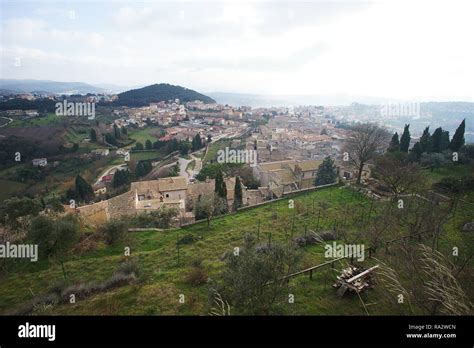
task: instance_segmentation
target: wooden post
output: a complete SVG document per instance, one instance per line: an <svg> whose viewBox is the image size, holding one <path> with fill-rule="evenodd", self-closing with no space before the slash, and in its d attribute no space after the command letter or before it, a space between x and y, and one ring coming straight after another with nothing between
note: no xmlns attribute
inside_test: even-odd
<svg viewBox="0 0 474 348"><path fill-rule="evenodd" d="M310 279L311 280L312 280L312 276L313 272L311 269L309 277Z"/></svg>
<svg viewBox="0 0 474 348"><path fill-rule="evenodd" d="M61 266L64 279L65 281L67 278L67 277L63 261L61 260L60 262Z"/></svg>
<svg viewBox="0 0 474 348"><path fill-rule="evenodd" d="M177 240L176 244L177 252L177 263L179 267L180 264L180 250L178 236L177 234Z"/></svg>
<svg viewBox="0 0 474 348"><path fill-rule="evenodd" d="M371 203L368 216L368 221L370 218L373 207L373 203L374 199L372 197L371 202Z"/></svg>
<svg viewBox="0 0 474 348"><path fill-rule="evenodd" d="M292 223L292 227L291 234L293 236L294 229L295 219L295 213L293 213Z"/></svg>
<svg viewBox="0 0 474 348"><path fill-rule="evenodd" d="M319 210L317 222L316 232L320 231L319 230L319 224L321 212L321 207Z"/></svg>
<svg viewBox="0 0 474 348"><path fill-rule="evenodd" d="M260 220L258 220L257 233L257 239L259 242L259 238L260 226Z"/></svg>

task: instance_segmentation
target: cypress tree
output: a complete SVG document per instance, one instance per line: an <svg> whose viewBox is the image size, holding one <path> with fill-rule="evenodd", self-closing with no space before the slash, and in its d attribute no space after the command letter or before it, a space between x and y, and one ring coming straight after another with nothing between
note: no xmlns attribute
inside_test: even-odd
<svg viewBox="0 0 474 348"><path fill-rule="evenodd" d="M448 149L450 144L449 135L449 131L444 131L442 132L441 141L441 152L446 150Z"/></svg>
<svg viewBox="0 0 474 348"><path fill-rule="evenodd" d="M236 178L234 190L234 198L233 207L235 211L243 205L242 190L240 179L238 176Z"/></svg>
<svg viewBox="0 0 474 348"><path fill-rule="evenodd" d="M151 150L153 147L152 143L150 139L147 139L145 143L145 147L147 150Z"/></svg>
<svg viewBox="0 0 474 348"><path fill-rule="evenodd" d="M398 151L400 150L400 146L399 137L397 132L396 131L392 137L391 141L387 150L390 152Z"/></svg>
<svg viewBox="0 0 474 348"><path fill-rule="evenodd" d="M87 202L87 201L91 200L94 196L94 192L91 185L87 183L87 181L79 175L77 175L75 181L75 192L76 196L79 200Z"/></svg>
<svg viewBox="0 0 474 348"><path fill-rule="evenodd" d="M423 133L420 139L421 150L423 150L420 152L431 152L431 136L429 130L429 126L427 126L423 132Z"/></svg>
<svg viewBox="0 0 474 348"><path fill-rule="evenodd" d="M464 135L465 131L465 118L458 127L455 132L452 139L451 140L449 147L452 151L457 151L464 145L465 141Z"/></svg>
<svg viewBox="0 0 474 348"><path fill-rule="evenodd" d="M219 197L223 198L227 198L227 192L226 185L224 181L222 172L219 170L216 175L215 184L215 192Z"/></svg>
<svg viewBox="0 0 474 348"><path fill-rule="evenodd" d="M92 142L96 142L97 140L97 135L95 129L91 128L90 131L90 141Z"/></svg>
<svg viewBox="0 0 474 348"><path fill-rule="evenodd" d="M411 137L410 138L409 124L406 124L404 128L404 131L400 139L400 151L403 152L407 153L409 148Z"/></svg>
<svg viewBox="0 0 474 348"><path fill-rule="evenodd" d="M430 139L431 139L431 148L432 152L434 152L438 153L442 151L442 145L443 131L441 127L440 127L436 129Z"/></svg>

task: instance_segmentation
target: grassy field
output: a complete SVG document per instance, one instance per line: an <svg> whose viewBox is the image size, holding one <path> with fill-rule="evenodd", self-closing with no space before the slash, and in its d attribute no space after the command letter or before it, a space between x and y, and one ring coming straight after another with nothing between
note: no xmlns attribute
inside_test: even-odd
<svg viewBox="0 0 474 348"><path fill-rule="evenodd" d="M472 167L465 165L452 165L444 167L437 168L432 171L428 169L424 169L423 171L430 184L438 182L442 179L449 176L459 178L473 174L472 173Z"/></svg>
<svg viewBox="0 0 474 348"><path fill-rule="evenodd" d="M38 126L51 125L56 123L60 123L64 121L64 117L62 116L57 116L56 114L52 113L48 113L48 115L44 117L37 117L30 119L22 121L23 120L14 119L7 127L11 128L20 127L27 127Z"/></svg>
<svg viewBox="0 0 474 348"><path fill-rule="evenodd" d="M132 130L129 133L129 138L134 139L138 142L142 143L144 146L147 139L149 139L152 143L158 140L158 138L162 136L162 129L158 128L144 128L146 129Z"/></svg>
<svg viewBox="0 0 474 348"><path fill-rule="evenodd" d="M283 242L308 230L326 230L331 229L335 220L346 221L344 227L349 231L363 228L369 222L353 223L346 216L362 216L370 209L371 203L366 197L348 188L333 187L303 194L293 197L295 207L291 210L287 199L240 211L236 213L214 219L209 228L205 222L163 232L148 231L129 234L129 240L113 247L99 246L96 250L72 255L64 261L68 283L75 284L80 282L101 281L108 279L116 268L125 258L123 254L124 247L130 246L132 256L140 265L140 282L98 294L72 304L54 306L43 310L41 314L144 315L207 315L208 285L192 286L186 282L186 277L196 259L200 260L209 277L217 279L223 266L221 258L225 252L232 251L234 247L241 246L246 232L258 235L260 243L273 242ZM331 286L337 272L329 267L313 274L312 281L305 275L290 280L290 293L295 296L295 302L282 309L284 314L315 315L335 314L348 315L365 315L365 310L357 297L339 298ZM1 280L0 295L0 313L5 312L42 293L64 279L59 262L53 260L41 260L34 264L24 261L20 270ZM407 314L407 309L390 301L380 286L362 295L370 314ZM472 212L459 210L457 224L450 225L442 242L448 247L454 243L467 243L459 232L458 224L467 219L461 214L470 214L469 218L473 219ZM322 244L304 248L303 268L327 262ZM188 234L198 237L197 241L180 247L179 264L176 246L177 239ZM373 207L372 217L376 216L383 203ZM178 302L180 294L185 294L185 304ZM375 261L371 259L364 262L364 266L372 265ZM340 270L345 263L336 263L336 269Z"/></svg>
<svg viewBox="0 0 474 348"><path fill-rule="evenodd" d="M131 159L136 161L143 160L160 160L165 156L163 152L164 151L158 150L156 151L136 152L132 152L131 155Z"/></svg>
<svg viewBox="0 0 474 348"><path fill-rule="evenodd" d="M227 139L222 139L218 141L215 141L217 142L211 144L207 153L203 160L203 165L204 165L211 161L211 160L215 162L217 159L217 154L218 150L223 149L230 146L231 142L231 140Z"/></svg>

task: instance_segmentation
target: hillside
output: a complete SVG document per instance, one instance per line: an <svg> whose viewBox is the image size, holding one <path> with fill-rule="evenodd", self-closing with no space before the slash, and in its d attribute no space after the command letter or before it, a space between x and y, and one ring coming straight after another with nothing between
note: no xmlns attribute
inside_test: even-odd
<svg viewBox="0 0 474 348"><path fill-rule="evenodd" d="M185 102L199 100L205 103L215 103L215 100L205 95L199 93L193 90L178 86L163 83L161 84L156 84L137 89L135 89L118 94L118 100L114 102L114 105L137 107L146 106L150 103L164 101L173 100L178 98L181 102Z"/></svg>
<svg viewBox="0 0 474 348"><path fill-rule="evenodd" d="M35 314L101 315L206 315L208 311L208 284L193 285L189 283L188 276L199 259L203 269L210 278L218 280L224 265L222 258L223 254L242 244L246 233L258 234L260 242L264 244L270 241L283 243L310 230L328 230L333 228L334 221L339 221L347 233L358 235L356 231L364 231L363 236L357 236L357 240L363 241L367 236L367 228L383 211L384 203L377 203L372 207L370 200L348 188L333 187L294 196L295 209L288 209L288 202L283 200L245 210L213 220L210 228L203 222L181 228L161 232L151 231L131 233L128 240L111 247L100 244L87 250L79 250L64 260L64 269L67 276L66 285L76 284L104 284L124 260L124 246L131 247L131 258L138 263L140 277L134 282L95 293L72 304L55 304L36 309ZM295 303L278 308L280 313L290 315L365 315L365 310L357 297L339 298L331 286L337 272L329 267L314 273L312 280L306 275L294 278L289 282L291 294L295 296ZM63 273L59 261L43 259L36 263L24 262L21 272L12 272L3 279L0 289L0 313L4 314L20 307L32 299L50 290L52 284L64 283ZM450 220L440 243L442 251L450 250L452 245L465 246L472 246L472 237L460 233L457 227L464 221L472 219L472 213L460 206L457 213L456 229ZM382 286L377 286L364 296L365 302L378 304L369 308L370 314L408 314L408 308L393 303ZM302 268L325 263L323 244L305 246ZM377 254L377 258L386 262L391 254L398 255L394 244L387 255L382 247ZM178 257L176 241L188 235L188 243L180 245ZM363 264L367 267L379 261L368 259ZM338 261L335 266L338 271L347 264ZM177 302L181 293L186 297L185 304ZM465 286L468 296L472 296L472 290ZM370 217L360 220L370 209Z"/></svg>
<svg viewBox="0 0 474 348"><path fill-rule="evenodd" d="M63 82L44 80L36 80L30 79L26 80L6 79L2 79L0 82L0 88L4 90L16 93L29 93L36 92L56 94L76 94L99 93L105 93L104 89L96 87L86 83L80 82Z"/></svg>

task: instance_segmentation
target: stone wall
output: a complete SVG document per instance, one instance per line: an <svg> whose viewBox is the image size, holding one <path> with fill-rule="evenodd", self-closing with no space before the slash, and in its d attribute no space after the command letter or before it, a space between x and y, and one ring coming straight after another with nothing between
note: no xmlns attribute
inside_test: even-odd
<svg viewBox="0 0 474 348"><path fill-rule="evenodd" d="M102 224L108 221L108 201L103 201L93 204L79 207L75 210L80 216L83 221L87 224L95 226Z"/></svg>
<svg viewBox="0 0 474 348"><path fill-rule="evenodd" d="M109 219L120 218L118 217L126 215L128 216L132 216L136 214L135 203L135 195L130 191L112 198L108 200L108 209Z"/></svg>

